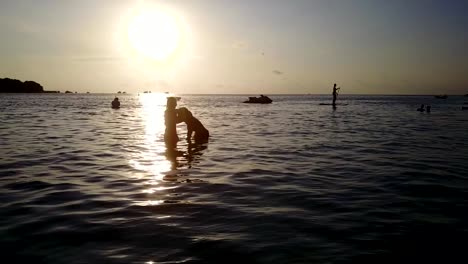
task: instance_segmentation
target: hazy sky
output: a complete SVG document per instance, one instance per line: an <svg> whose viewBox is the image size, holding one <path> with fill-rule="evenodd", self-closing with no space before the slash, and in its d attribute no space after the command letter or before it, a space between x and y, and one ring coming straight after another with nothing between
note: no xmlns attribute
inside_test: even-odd
<svg viewBox="0 0 468 264"><path fill-rule="evenodd" d="M468 1L394 0L343 0L303 1L269 0L261 1L203 0L133 1L80 0L74 1L0 0L0 76L40 82L48 90L69 90L81 92L114 92L118 91L139 92L146 90L179 93L329 93L334 82L338 83L344 93L409 94L468 94ZM158 62L146 57L128 45L127 28L136 10L163 10L178 19L181 39L176 52L167 60ZM147 34L162 38L161 33Z"/></svg>

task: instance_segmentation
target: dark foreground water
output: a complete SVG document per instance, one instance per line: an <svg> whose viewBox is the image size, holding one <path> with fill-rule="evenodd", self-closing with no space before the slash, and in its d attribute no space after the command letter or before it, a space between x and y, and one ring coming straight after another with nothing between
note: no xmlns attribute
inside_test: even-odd
<svg viewBox="0 0 468 264"><path fill-rule="evenodd" d="M163 141L163 114L165 98L155 94L121 95L122 109L110 110L111 95L6 95L0 95L0 251L2 263L352 263L361 263L369 260L378 263L420 262L431 260L441 263L466 263L468 238L468 111L461 111L463 96L440 100L427 96L353 96L340 98L348 104L333 111L330 106L320 106L329 96L272 96L274 103L270 105L241 104L246 96L183 96L178 106L187 106L213 134L207 145L188 145L184 139L185 125L177 127L182 140L177 151L166 151ZM415 112L420 103L432 104L432 114Z"/></svg>

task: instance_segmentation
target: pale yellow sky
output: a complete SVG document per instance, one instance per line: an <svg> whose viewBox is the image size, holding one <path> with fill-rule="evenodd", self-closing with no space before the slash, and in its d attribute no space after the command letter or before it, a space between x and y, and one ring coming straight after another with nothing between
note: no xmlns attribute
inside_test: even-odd
<svg viewBox="0 0 468 264"><path fill-rule="evenodd" d="M0 33L2 37L0 44L0 76L40 82L48 90L69 90L81 92L139 92L150 90L155 92L228 94L245 93L255 94L292 93L329 93L334 82L341 86L344 93L407 94L463 94L468 92L467 31L466 2L460 1L439 4L422 1L350 1L212 1L205 0L181 1L11 1L0 2ZM177 44L163 42L175 34L171 26L161 28L162 20L148 19L148 26L138 25L140 50L131 45L127 39L129 25L142 12L157 12L167 14L177 23ZM163 49L172 50L171 45L177 45L177 50L161 61L150 58L149 54L165 56Z"/></svg>

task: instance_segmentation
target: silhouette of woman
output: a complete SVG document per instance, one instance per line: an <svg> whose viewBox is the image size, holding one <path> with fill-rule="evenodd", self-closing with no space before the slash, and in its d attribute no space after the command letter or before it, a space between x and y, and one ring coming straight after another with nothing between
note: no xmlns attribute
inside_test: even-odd
<svg viewBox="0 0 468 264"><path fill-rule="evenodd" d="M192 136L193 132L195 132L194 140L199 143L207 142L209 137L209 132L198 119L194 117L190 111L186 108L182 107L178 109L179 116L179 120L186 123L187 127L187 139L189 142Z"/></svg>

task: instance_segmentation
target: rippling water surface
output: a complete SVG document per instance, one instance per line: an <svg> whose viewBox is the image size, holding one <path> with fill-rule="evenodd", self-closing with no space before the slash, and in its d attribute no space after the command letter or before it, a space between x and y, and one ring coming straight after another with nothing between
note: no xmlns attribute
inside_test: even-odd
<svg viewBox="0 0 468 264"><path fill-rule="evenodd" d="M329 96L270 96L275 102L270 105L241 104L247 96L183 96L178 105L188 107L211 132L210 142L203 145L188 144L185 140L185 124L177 125L181 140L176 151L166 150L163 142L165 97L156 94L120 95L122 109L116 110L109 108L113 95L44 94L34 95L0 94L0 244L2 259L11 259L15 263L252 263L342 263L372 260L376 263L439 260L444 263L463 262L468 241L468 111L460 111L465 98L453 96L444 101L422 96L344 96L341 100L349 105L334 110L318 104L330 101ZM432 114L415 112L420 103L432 104Z"/></svg>

